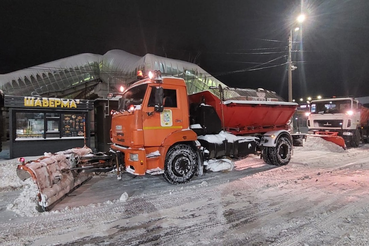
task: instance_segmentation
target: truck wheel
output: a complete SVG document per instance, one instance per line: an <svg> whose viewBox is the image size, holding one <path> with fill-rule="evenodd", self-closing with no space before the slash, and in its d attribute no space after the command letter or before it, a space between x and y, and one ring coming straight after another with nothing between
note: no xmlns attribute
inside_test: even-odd
<svg viewBox="0 0 369 246"><path fill-rule="evenodd" d="M193 177L197 170L197 156L195 151L189 145L185 144L177 144L169 149L166 156L165 164L164 177L169 183L174 184L185 183L189 181Z"/></svg>
<svg viewBox="0 0 369 246"><path fill-rule="evenodd" d="M262 156L265 163L268 164L272 164L272 162L269 156L270 148L271 147L264 147L262 152Z"/></svg>
<svg viewBox="0 0 369 246"><path fill-rule="evenodd" d="M285 165L286 165L290 162L292 151L292 145L290 139L284 136L283 136L278 139L278 141L276 147L270 148L269 155L269 157L272 163L270 164L278 166Z"/></svg>
<svg viewBox="0 0 369 246"><path fill-rule="evenodd" d="M359 130L357 128L353 134L352 138L350 142L350 146L353 147L358 147L360 143L361 136L359 135L361 135Z"/></svg>

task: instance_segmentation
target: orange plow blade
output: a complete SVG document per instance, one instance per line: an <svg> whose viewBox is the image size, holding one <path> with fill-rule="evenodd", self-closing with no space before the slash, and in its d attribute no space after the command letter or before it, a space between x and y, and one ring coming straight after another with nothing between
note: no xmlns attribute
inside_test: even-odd
<svg viewBox="0 0 369 246"><path fill-rule="evenodd" d="M340 136L338 136L338 132L316 132L311 136L319 137L323 138L325 140L333 143L337 145L343 147L341 148L346 149L347 148L345 142L345 140Z"/></svg>
<svg viewBox="0 0 369 246"><path fill-rule="evenodd" d="M72 160L68 157L73 154L78 157L90 153L91 149L85 147L83 148L74 148L69 151L46 155L36 160L30 161L17 166L17 175L22 180L32 178L34 183L37 187L38 191L37 198L38 196L38 206L41 210L45 211L55 203L83 183L93 177L89 173L73 171L72 169L73 165Z"/></svg>

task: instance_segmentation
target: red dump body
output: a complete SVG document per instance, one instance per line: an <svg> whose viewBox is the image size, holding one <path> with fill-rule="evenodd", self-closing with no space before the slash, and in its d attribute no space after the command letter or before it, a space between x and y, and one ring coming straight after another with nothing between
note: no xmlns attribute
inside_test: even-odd
<svg viewBox="0 0 369 246"><path fill-rule="evenodd" d="M232 132L233 134L240 135L254 133L263 133L268 131L288 129L288 122L294 113L298 105L294 103L278 101L259 101L237 100L225 100L222 105L219 98L208 91L197 93L189 96L190 103L196 103L203 102L214 107L219 117L222 121L226 130Z"/></svg>
<svg viewBox="0 0 369 246"><path fill-rule="evenodd" d="M362 107L360 110L360 122L361 126L368 126L369 124L369 109L365 107Z"/></svg>

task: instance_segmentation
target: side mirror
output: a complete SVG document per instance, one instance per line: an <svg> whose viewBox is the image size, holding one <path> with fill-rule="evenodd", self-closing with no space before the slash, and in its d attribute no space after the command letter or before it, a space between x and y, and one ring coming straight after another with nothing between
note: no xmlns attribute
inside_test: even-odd
<svg viewBox="0 0 369 246"><path fill-rule="evenodd" d="M164 107L163 106L163 88L161 87L156 87L155 96L155 103L154 108L155 112L163 112Z"/></svg>

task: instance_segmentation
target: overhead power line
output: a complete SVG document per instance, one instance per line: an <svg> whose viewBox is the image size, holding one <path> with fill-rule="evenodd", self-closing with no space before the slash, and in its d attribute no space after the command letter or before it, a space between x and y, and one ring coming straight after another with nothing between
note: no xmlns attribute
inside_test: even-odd
<svg viewBox="0 0 369 246"><path fill-rule="evenodd" d="M287 56L285 55L278 57L269 61L256 65L248 68L232 71L227 72L216 75L218 76L222 76L237 73L244 72L248 72L260 70L272 68L282 66L287 64L287 62L285 62L280 64L270 65L272 66L260 67L262 66L273 62L282 58L284 58Z"/></svg>

